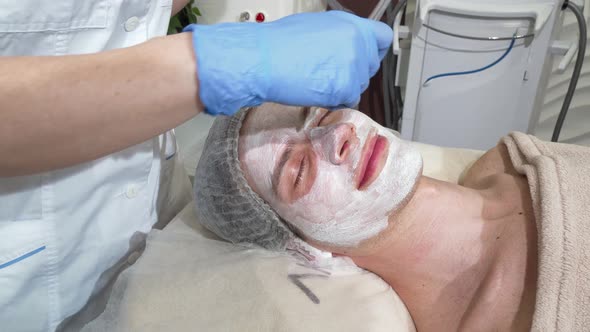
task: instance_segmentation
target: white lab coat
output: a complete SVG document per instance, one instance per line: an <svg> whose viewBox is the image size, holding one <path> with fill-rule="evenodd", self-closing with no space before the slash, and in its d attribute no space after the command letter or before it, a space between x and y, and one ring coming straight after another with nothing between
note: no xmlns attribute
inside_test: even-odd
<svg viewBox="0 0 590 332"><path fill-rule="evenodd" d="M58 329L75 329L97 315L108 296L108 285L119 272L137 259L143 247L145 236L158 221L158 215L166 214L168 218L175 214L169 210L164 213L162 206L177 208L190 200L190 184L181 182L188 178L180 176L176 180L181 191L170 192L170 176L183 167L174 166L177 159L175 137L169 133L105 157L69 168L24 177L0 178L0 331L52 331ZM134 45L166 33L173 0L0 0L0 55L58 55L91 53Z"/></svg>

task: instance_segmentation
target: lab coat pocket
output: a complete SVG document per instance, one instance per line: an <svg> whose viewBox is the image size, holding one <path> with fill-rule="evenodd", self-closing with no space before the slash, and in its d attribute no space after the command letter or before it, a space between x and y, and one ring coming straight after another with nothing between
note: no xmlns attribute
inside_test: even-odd
<svg viewBox="0 0 590 332"><path fill-rule="evenodd" d="M102 29L107 27L108 13L111 0L96 0L92 1L66 0L47 1L39 0L21 0L19 1L4 1L0 7L0 55L59 55L67 53L68 43L72 32L93 29Z"/></svg>
<svg viewBox="0 0 590 332"><path fill-rule="evenodd" d="M42 220L30 221L0 222L0 319L3 331L39 331L49 329L51 318L50 305L56 306L51 300L51 266L48 253L52 244L47 242L46 235L50 232Z"/></svg>

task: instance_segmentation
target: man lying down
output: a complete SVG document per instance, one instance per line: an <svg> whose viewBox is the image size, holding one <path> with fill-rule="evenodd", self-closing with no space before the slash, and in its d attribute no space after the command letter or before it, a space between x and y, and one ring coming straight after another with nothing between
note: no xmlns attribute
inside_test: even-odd
<svg viewBox="0 0 590 332"><path fill-rule="evenodd" d="M257 108L242 110L232 117L219 117L213 124L197 169L195 188L197 211L200 222L224 239L240 244L255 244L271 250L295 250L297 237L320 250L350 257L357 265L378 275L394 288L409 309L418 331L581 331L590 329L590 214L587 207L590 202L590 148L542 142L533 137L519 133L509 135L479 159L466 174L461 185L436 180L422 175L422 159L417 151L363 114L349 109L331 112L324 109L265 104Z"/></svg>

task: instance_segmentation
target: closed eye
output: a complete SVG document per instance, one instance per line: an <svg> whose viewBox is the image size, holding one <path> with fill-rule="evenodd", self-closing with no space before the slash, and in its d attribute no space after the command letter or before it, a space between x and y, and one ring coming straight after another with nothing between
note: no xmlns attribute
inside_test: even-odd
<svg viewBox="0 0 590 332"><path fill-rule="evenodd" d="M305 157L303 157L301 161L299 166L299 170L296 178L294 183L294 187L297 188L300 184L303 179L304 173L306 169L307 165L307 158Z"/></svg>

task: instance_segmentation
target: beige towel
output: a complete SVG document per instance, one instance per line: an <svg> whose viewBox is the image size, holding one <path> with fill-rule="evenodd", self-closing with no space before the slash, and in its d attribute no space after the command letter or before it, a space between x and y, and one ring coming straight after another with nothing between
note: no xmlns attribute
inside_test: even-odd
<svg viewBox="0 0 590 332"><path fill-rule="evenodd" d="M512 133L501 140L508 148L511 159L517 171L527 176L537 223L539 260L536 305L533 321L532 331L590 331L590 148L579 146L546 142L522 133Z"/></svg>

